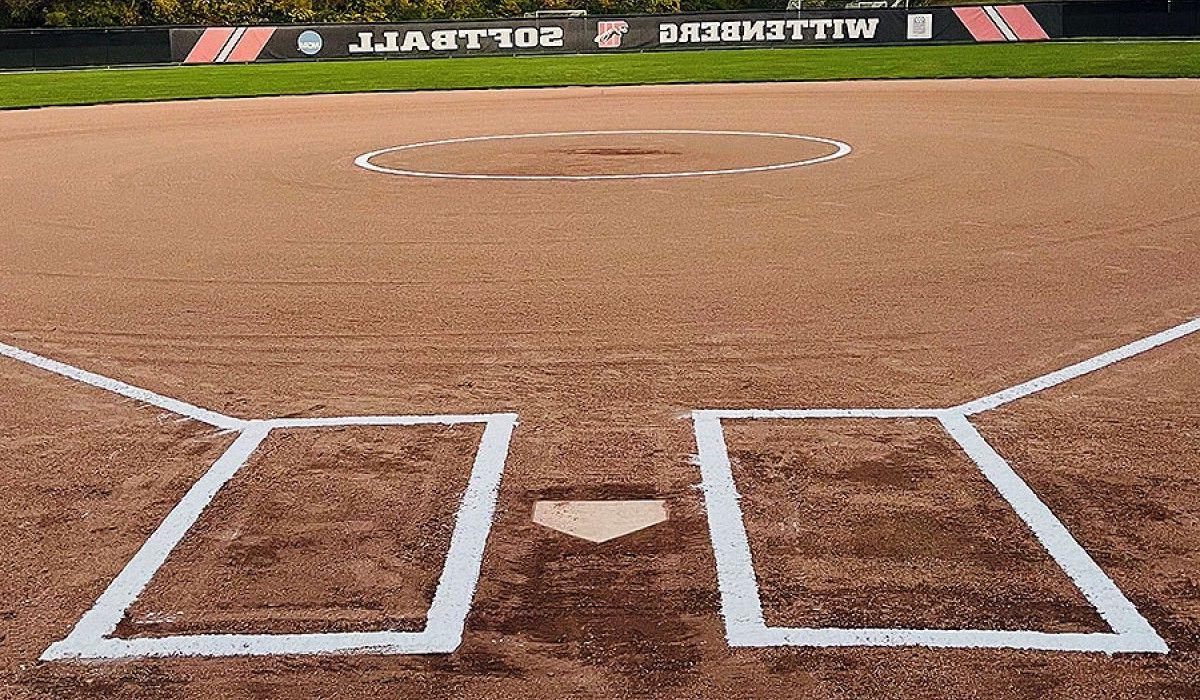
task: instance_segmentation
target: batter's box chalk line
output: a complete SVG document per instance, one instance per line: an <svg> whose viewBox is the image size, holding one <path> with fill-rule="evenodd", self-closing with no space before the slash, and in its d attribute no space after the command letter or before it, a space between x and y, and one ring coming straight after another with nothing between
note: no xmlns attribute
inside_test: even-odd
<svg viewBox="0 0 1200 700"><path fill-rule="evenodd" d="M517 414L409 415L243 420L207 410L0 343L0 355L238 434L234 442L193 485L65 638L44 651L42 660L79 659L117 659L135 657L269 655L329 653L425 654L451 652L459 646L478 580L480 568L493 517L510 438L517 422ZM128 610L215 496L247 462L272 429L312 429L345 426L377 426L452 425L473 423L485 426L456 516L450 544L423 630L285 634L193 634L125 639L112 636Z"/></svg>
<svg viewBox="0 0 1200 700"><path fill-rule="evenodd" d="M1112 652L1167 652L1166 644L1035 494L971 425L969 417L1097 370L1200 330L1199 318L1090 359L965 404L945 409L697 410L692 414L728 641L731 646L882 646L993 647ZM477 583L510 442L517 420L516 413L367 416L240 420L5 344L0 342L0 355L212 426L238 437L182 498L65 638L44 650L42 660L191 656L225 656L341 653L412 654L448 653L459 647ZM980 468L1112 628L1112 633L1047 633L1019 631L796 628L766 627L746 534L720 421L724 419L936 418ZM481 422L485 427L457 514L451 540L424 630L286 634L195 634L124 639L111 636L128 610L217 493L243 467L272 430L356 426L455 425Z"/></svg>
<svg viewBox="0 0 1200 700"><path fill-rule="evenodd" d="M873 646L908 646L1018 649L1114 653L1123 652L1167 653L1168 645L1061 522L969 421L971 417L1119 362L1200 330L1200 317L1046 375L954 407L934 409L803 409L697 410L692 413L703 494L717 570L722 613L730 646L738 647L804 646L815 647ZM814 420L839 419L935 419L973 461L1108 625L1112 632L1080 633L1054 633L1018 630L795 627L768 626L765 621L756 573L721 421L757 419Z"/></svg>

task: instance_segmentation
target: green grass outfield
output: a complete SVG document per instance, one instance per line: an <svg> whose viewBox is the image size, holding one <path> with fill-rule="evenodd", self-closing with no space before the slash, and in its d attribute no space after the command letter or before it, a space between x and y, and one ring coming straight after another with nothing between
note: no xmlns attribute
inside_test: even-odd
<svg viewBox="0 0 1200 700"><path fill-rule="evenodd" d="M0 74L0 108L217 97L497 87L815 80L878 78L1050 77L1200 77L1200 42L1128 42L1067 43L698 51L632 54L399 60L88 70Z"/></svg>

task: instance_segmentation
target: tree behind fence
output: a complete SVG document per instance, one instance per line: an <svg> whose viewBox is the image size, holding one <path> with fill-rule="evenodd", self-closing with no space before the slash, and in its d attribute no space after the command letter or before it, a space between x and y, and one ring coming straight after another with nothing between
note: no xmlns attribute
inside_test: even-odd
<svg viewBox="0 0 1200 700"><path fill-rule="evenodd" d="M514 16L543 9L586 9L590 14L605 15L759 9L764 10L785 9L788 0L0 0L0 27L87 27L177 24L217 25L225 24L347 22L375 22L420 19L458 19ZM844 6L848 0L805 0L805 6ZM910 5L950 4L950 0L911 0Z"/></svg>

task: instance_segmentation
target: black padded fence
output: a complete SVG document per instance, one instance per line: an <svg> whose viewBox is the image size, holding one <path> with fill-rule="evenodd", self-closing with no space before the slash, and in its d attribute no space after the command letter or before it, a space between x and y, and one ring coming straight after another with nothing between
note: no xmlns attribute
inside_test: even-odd
<svg viewBox="0 0 1200 700"><path fill-rule="evenodd" d="M1200 37L1200 1L1188 0L1119 0L1111 2L1081 2L1064 4L1063 33L1065 38L1146 37Z"/></svg>
<svg viewBox="0 0 1200 700"><path fill-rule="evenodd" d="M1062 36L1062 6L1056 2L999 6L935 7L910 9L865 9L609 16L556 19L523 18L472 22L409 22L393 24L178 28L171 31L173 60L188 64L376 58L403 58L494 55L606 53L692 49L775 48L824 45L843 46L1024 41L1042 41Z"/></svg>
<svg viewBox="0 0 1200 700"><path fill-rule="evenodd" d="M157 64L171 62L170 43L170 28L55 29L9 30L0 32L0 69L18 69Z"/></svg>

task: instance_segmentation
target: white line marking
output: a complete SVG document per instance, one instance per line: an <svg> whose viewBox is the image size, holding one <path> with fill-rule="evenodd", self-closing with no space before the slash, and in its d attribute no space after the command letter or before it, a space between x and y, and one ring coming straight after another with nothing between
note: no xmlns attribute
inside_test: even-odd
<svg viewBox="0 0 1200 700"><path fill-rule="evenodd" d="M109 378L80 369L0 342L0 354L7 357L106 391L130 398L226 430L241 430L248 422L205 409Z"/></svg>
<svg viewBox="0 0 1200 700"><path fill-rule="evenodd" d="M821 409L702 409L692 412L696 415L710 416L722 419L769 419L773 418L784 419L886 419L909 418L939 418L946 409L898 409L888 408L884 409L870 408L857 409L849 408L823 408Z"/></svg>
<svg viewBox="0 0 1200 700"><path fill-rule="evenodd" d="M463 423L477 423L492 419L503 420L515 415L508 413L495 413L493 414L456 414L401 416L390 415L382 416L357 416L322 418L299 418L267 419L260 422L274 429L312 428L327 427L361 426L416 425L438 424L451 425Z"/></svg>
<svg viewBox="0 0 1200 700"><path fill-rule="evenodd" d="M992 409L1111 365L1191 334L1200 331L1200 317L1159 333L1146 337L1080 362L1020 384L958 406L954 409L966 415L973 415Z"/></svg>
<svg viewBox="0 0 1200 700"><path fill-rule="evenodd" d="M468 484L458 512L450 546L432 604L427 615L427 631L435 637L438 651L452 652L461 642L466 619L477 584L486 543L494 516L502 474L511 436L516 424L516 414L488 418Z"/></svg>
<svg viewBox="0 0 1200 700"><path fill-rule="evenodd" d="M846 143L828 138L793 134L762 132L689 130L618 130L614 131L581 131L496 135L447 139L409 144L377 150L356 157L355 165L370 171L399 176L449 179L541 181L584 181L675 178L760 172L794 168L831 161L845 156L852 152L852 147ZM412 149L442 145L487 141L575 136L601 136L606 135L706 135L767 137L809 141L833 146L837 150L827 155L809 159L761 166L697 171L619 174L576 175L559 175L476 174L420 171L388 168L372 164L372 159L385 154Z"/></svg>
<svg viewBox="0 0 1200 700"><path fill-rule="evenodd" d="M825 647L870 646L920 646L936 648L993 648L1067 652L1118 653L1130 653L1167 652L1165 646L1159 648L1160 639L1156 634L1152 639L1126 634L1098 633L1053 633L1018 630L965 630L864 628L858 629L834 628L805 628L773 627L763 629L754 639L752 644L730 644L734 646L802 646Z"/></svg>
<svg viewBox="0 0 1200 700"><path fill-rule="evenodd" d="M423 632L380 631L376 632L292 634L203 634L131 639L109 638L127 611L218 492L247 461L278 421L251 421L231 447L187 493L64 640L54 643L43 654L41 659L113 659L133 657L263 655L325 653L366 653L409 654L450 653L461 643L466 617L470 610L494 513L510 439L518 419L514 413L474 415L368 417L368 425L409 425L476 422L486 424L457 514L450 544ZM309 428L364 424L351 417L348 423L330 423L339 419L325 419Z"/></svg>
<svg viewBox="0 0 1200 700"><path fill-rule="evenodd" d="M701 483L715 557L722 615L725 621L730 644L737 646L746 639L744 631L766 627L748 539L739 503L740 497L735 484L720 419L711 415L696 415L694 422L698 453L697 461L702 477Z"/></svg>
<svg viewBox="0 0 1200 700"><path fill-rule="evenodd" d="M214 60L215 63L224 63L240 41L247 30L247 27L238 27L231 35L217 56Z"/></svg>
<svg viewBox="0 0 1200 700"><path fill-rule="evenodd" d="M219 490L244 464L269 432L269 428L257 425L247 428L201 478L196 482L151 535L66 638L48 647L42 659L55 659L86 654L90 644L110 634L115 630L127 608L133 603Z"/></svg>
<svg viewBox="0 0 1200 700"><path fill-rule="evenodd" d="M80 659L85 660L112 660L132 658L173 657L184 656L211 657L320 654L416 654L445 653L453 650L435 648L435 642L427 632L403 632L380 631L370 632L283 634L203 634L125 639L107 638L91 642L77 653L67 653L54 657L43 655L42 660Z"/></svg>
<svg viewBox="0 0 1200 700"><path fill-rule="evenodd" d="M1148 622L1073 537L1062 523L980 434L964 415L946 415L939 420L947 431L979 467L985 476L1032 531L1038 540L1117 634L1132 634L1144 639L1151 638L1158 640L1158 647L1149 650L1166 652L1167 647Z"/></svg>
<svg viewBox="0 0 1200 700"><path fill-rule="evenodd" d="M693 413L698 463L712 543L727 639L731 646L876 646L989 647L1113 653L1118 652L1168 652L1166 643L1035 494L979 434L959 410L938 410L933 414L1009 504L1112 629L1112 633L1051 633L1031 631L804 628L770 627L765 624L756 572L720 418L801 419L843 417L824 410L739 411L699 410ZM930 418L929 409L888 409L886 418ZM877 416L878 410L848 411L848 417Z"/></svg>

